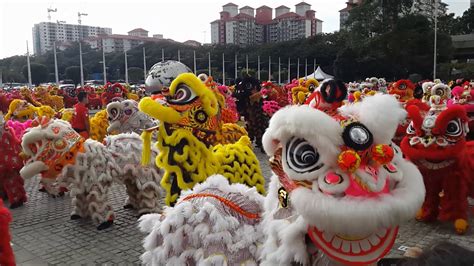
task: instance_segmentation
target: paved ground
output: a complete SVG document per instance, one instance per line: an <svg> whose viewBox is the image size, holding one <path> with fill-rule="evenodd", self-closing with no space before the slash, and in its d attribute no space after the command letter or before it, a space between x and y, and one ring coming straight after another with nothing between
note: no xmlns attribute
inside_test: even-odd
<svg viewBox="0 0 474 266"><path fill-rule="evenodd" d="M97 231L92 223L88 221L71 221L69 217L71 206L71 199L67 196L60 198L51 198L44 193L38 192L38 179L33 179L26 182L26 187L29 197L29 201L25 206L12 211L14 220L10 227L13 237L12 244L15 252L17 263L21 265L46 265L50 264L69 265L128 265L139 264L139 257L142 251L142 240L144 236L138 231L136 214L130 210L126 210L122 208L125 197L125 189L118 185L114 185L110 196L116 215L115 225L103 231ZM425 247L440 240L447 240L472 249L474 245L474 233L472 228L464 237L455 235L450 224L438 224L428 225L411 221L400 227L399 236L389 256L394 257L401 256L404 252L397 249L401 246L416 246ZM257 153L262 165L264 174L267 178L271 175L266 158L263 154ZM470 224L474 226L474 220L471 213Z"/></svg>

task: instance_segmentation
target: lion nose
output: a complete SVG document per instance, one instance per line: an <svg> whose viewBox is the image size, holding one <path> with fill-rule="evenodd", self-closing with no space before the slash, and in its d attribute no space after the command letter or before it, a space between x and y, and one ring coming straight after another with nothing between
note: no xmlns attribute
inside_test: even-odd
<svg viewBox="0 0 474 266"><path fill-rule="evenodd" d="M430 146L433 142L434 144L435 138L433 136L429 135L426 135L428 136L424 136L421 140L421 143L426 147Z"/></svg>

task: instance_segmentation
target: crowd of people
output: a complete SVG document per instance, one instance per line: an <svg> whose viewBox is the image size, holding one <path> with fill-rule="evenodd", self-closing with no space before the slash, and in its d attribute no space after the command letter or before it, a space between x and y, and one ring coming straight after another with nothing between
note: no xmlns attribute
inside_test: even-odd
<svg viewBox="0 0 474 266"><path fill-rule="evenodd" d="M182 63L170 61L154 67L147 78L147 95L135 93L122 84L106 84L102 89L42 87L0 91L1 118L0 167L0 195L11 208L29 208L23 179L39 177L42 190L55 198L70 193L73 209L71 219L93 219L99 231L112 226L115 214L108 198L108 190L113 183L123 184L129 197L123 206L136 210L140 216L139 227L146 234L142 262L148 265L216 264L309 265L341 265L393 263L384 258L393 246L400 225L413 217L422 222L452 222L455 234L467 234L470 208L468 198L474 196L474 82L462 78L445 84L439 80L414 82L404 79L391 82L375 77L359 82L346 83L336 79L321 80L301 78L282 85L245 75L232 86L219 85L207 74L193 75ZM445 242L425 251L411 249L410 258L394 262L401 265L469 265L474 263L472 251ZM11 217L0 201L0 265L14 265L8 228ZM263 176L254 148L260 149L269 157L273 176ZM91 118L90 109L99 109Z"/></svg>

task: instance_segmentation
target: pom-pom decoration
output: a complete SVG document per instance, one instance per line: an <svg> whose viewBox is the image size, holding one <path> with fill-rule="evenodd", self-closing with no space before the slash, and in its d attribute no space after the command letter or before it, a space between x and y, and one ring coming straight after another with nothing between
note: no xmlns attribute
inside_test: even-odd
<svg viewBox="0 0 474 266"><path fill-rule="evenodd" d="M353 172L359 168L361 161L361 159L359 155L356 151L350 149L344 151L339 154L338 159L338 165L341 169L342 170L346 172Z"/></svg>
<svg viewBox="0 0 474 266"><path fill-rule="evenodd" d="M388 145L384 144L380 144L373 146L371 150L372 158L374 161L381 165L387 164L392 161L392 160L394 156L394 152L392 148Z"/></svg>

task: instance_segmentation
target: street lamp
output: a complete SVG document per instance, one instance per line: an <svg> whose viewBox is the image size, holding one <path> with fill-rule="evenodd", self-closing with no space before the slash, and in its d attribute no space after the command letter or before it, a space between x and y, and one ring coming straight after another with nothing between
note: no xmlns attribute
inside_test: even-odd
<svg viewBox="0 0 474 266"><path fill-rule="evenodd" d="M126 84L130 83L128 81L128 64L127 55L127 51L128 50L124 49L125 66L125 82Z"/></svg>
<svg viewBox="0 0 474 266"><path fill-rule="evenodd" d="M89 14L78 12L79 36L79 43L80 61L80 69L81 83L81 87L85 86L84 85L84 79L83 68L82 51L81 38L82 32L81 25L82 19L81 21L81 16L86 16Z"/></svg>
<svg viewBox="0 0 474 266"><path fill-rule="evenodd" d="M58 72L57 57L56 46L56 42L58 39L58 29L60 24L62 24L66 23L65 21L61 21L57 20L56 33L55 39L53 43L54 60L55 68L55 77L56 85L59 85L59 77Z"/></svg>

